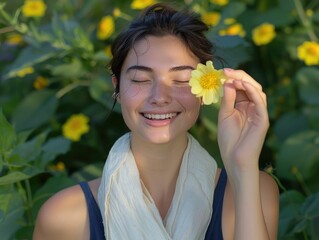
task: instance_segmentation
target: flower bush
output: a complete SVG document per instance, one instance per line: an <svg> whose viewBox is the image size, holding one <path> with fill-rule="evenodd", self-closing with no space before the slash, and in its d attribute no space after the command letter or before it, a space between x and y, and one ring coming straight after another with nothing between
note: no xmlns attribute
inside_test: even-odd
<svg viewBox="0 0 319 240"><path fill-rule="evenodd" d="M142 9L156 1L123 0L117 1L77 0L71 1L21 0L0 2L0 176L0 225L1 239L32 239L32 233L37 212L45 200L60 189L101 175L101 167L113 142L128 129L123 122L118 105L112 110L113 101L112 97L113 89L109 70L105 67L111 58L110 46L116 34L130 22ZM319 184L317 176L319 169L319 54L318 46L319 20L319 4L314 0L177 0L175 5L192 9L211 27L207 35L215 45L213 64L216 69L227 67L244 69L260 82L268 97L268 107L271 125L260 159L260 168L264 169L276 179L281 189L279 230L278 239L316 239L319 234ZM203 107L198 124L191 129L192 133L217 160L222 165L218 152L216 135L218 104ZM82 117L74 122L74 116Z"/></svg>

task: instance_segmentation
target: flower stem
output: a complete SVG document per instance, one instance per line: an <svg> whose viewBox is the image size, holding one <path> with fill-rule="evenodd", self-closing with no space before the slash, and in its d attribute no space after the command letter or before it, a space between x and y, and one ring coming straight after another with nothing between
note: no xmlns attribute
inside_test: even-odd
<svg viewBox="0 0 319 240"><path fill-rule="evenodd" d="M300 0L294 0L295 6L299 17L304 27L306 28L307 32L308 35L311 41L319 42L318 41L318 39L312 27L311 23L307 17L306 15L303 7Z"/></svg>
<svg viewBox="0 0 319 240"><path fill-rule="evenodd" d="M87 81L83 81L79 82L75 82L68 85L63 88L56 93L56 97L58 98L61 98L66 94L76 88L80 86L89 86L89 82Z"/></svg>
<svg viewBox="0 0 319 240"><path fill-rule="evenodd" d="M33 224L33 220L32 207L32 202L33 202L32 198L32 194L31 189L30 182L27 178L25 181L26 190L27 200L26 204L27 206L27 212L28 222L31 226Z"/></svg>

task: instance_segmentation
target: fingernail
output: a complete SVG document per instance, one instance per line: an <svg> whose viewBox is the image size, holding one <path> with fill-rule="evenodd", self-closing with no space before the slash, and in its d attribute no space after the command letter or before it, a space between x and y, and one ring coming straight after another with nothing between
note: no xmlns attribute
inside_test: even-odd
<svg viewBox="0 0 319 240"><path fill-rule="evenodd" d="M233 69L229 68L224 68L224 71L229 72L233 71Z"/></svg>

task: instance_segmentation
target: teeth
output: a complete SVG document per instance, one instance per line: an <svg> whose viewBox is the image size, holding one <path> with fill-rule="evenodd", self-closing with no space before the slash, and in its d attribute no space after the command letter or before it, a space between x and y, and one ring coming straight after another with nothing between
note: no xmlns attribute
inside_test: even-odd
<svg viewBox="0 0 319 240"><path fill-rule="evenodd" d="M177 113L160 114L146 114L148 113L144 114L144 118L145 117L149 119L162 120L166 119L170 119L177 115Z"/></svg>

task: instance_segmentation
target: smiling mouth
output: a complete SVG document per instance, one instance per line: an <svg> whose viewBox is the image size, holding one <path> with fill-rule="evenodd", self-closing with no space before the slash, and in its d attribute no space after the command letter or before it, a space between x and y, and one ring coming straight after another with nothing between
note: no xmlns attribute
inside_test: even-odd
<svg viewBox="0 0 319 240"><path fill-rule="evenodd" d="M173 113L161 114L157 114L143 113L142 115L146 118L150 120L162 120L171 119L178 115L178 113Z"/></svg>

